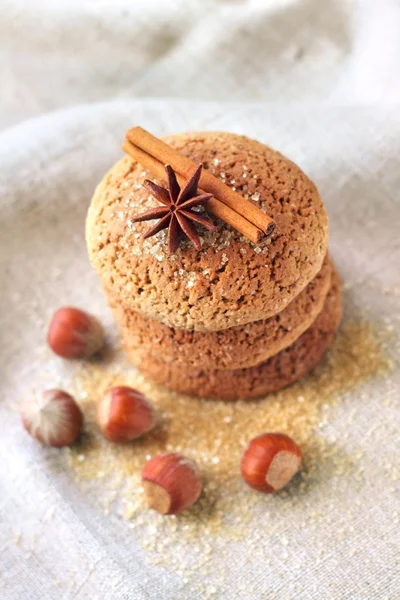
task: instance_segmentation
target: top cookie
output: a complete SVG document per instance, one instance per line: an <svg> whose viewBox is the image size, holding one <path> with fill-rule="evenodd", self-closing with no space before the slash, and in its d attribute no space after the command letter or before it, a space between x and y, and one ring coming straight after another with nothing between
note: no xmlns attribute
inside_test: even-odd
<svg viewBox="0 0 400 600"><path fill-rule="evenodd" d="M144 241L143 234L153 223L132 223L134 216L158 204L141 185L146 178L166 186L130 158L125 158L116 164L97 187L88 213L86 233L90 258L105 287L117 295L126 307L172 327L203 331L215 331L267 318L283 310L298 293L313 279L320 269L327 249L328 233L328 219L321 199L315 186L295 164L267 146L243 136L228 133L202 132L181 134L165 138L166 142L197 163L203 162L204 167L238 192L256 202L260 208L275 220L277 227L271 238L256 245L225 224L211 217L217 225L217 232L208 232L198 226L203 248L199 251L185 241L172 256L168 256L165 231Z"/></svg>

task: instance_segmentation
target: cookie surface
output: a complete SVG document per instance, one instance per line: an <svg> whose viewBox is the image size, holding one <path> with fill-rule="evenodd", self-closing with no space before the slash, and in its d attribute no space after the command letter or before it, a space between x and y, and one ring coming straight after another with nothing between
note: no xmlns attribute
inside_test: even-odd
<svg viewBox="0 0 400 600"><path fill-rule="evenodd" d="M340 284L337 274L333 270L332 283L323 308L313 324L290 346L260 365L245 369L228 370L182 369L172 364L168 364L155 357L140 355L127 349L130 358L144 374L160 384L176 392L199 397L232 400L256 398L271 392L277 391L301 378L316 366L331 343L341 318L342 310Z"/></svg>
<svg viewBox="0 0 400 600"><path fill-rule="evenodd" d="M130 352L142 351L175 365L213 369L238 369L260 364L294 342L315 320L323 307L331 282L331 261L327 255L319 273L293 301L282 312L268 319L251 323L243 326L215 332L197 332L169 327L159 322L147 319L138 313L125 308L116 296L106 291L110 306L118 323L125 346L130 348Z"/></svg>
<svg viewBox="0 0 400 600"><path fill-rule="evenodd" d="M236 231L214 218L218 232L208 232L198 226L203 248L199 251L185 241L174 255L168 256L165 230L144 241L143 235L153 223L132 223L133 217L158 204L142 186L144 179L149 178L164 186L164 182L158 180L129 158L125 158L115 165L96 189L87 218L86 235L90 258L105 288L114 293L127 308L138 312L147 318L157 320L169 326L201 331L215 331L265 319L283 310L319 272L327 249L328 233L328 219L316 187L298 167L279 153L256 141L235 134L203 132L176 135L165 139L169 144L207 169L239 193L257 203L261 209L275 220L277 229L271 238L255 245Z"/></svg>

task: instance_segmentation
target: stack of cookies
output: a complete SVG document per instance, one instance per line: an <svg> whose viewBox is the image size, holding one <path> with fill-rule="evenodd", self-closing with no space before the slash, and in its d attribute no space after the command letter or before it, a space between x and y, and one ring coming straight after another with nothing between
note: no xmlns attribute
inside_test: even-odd
<svg viewBox="0 0 400 600"><path fill-rule="evenodd" d="M87 218L87 240L91 261L101 280L105 293L119 325L124 346L132 362L147 376L172 390L195 396L229 400L259 397L288 385L309 372L319 361L331 342L341 318L341 298L339 280L327 252L328 238L328 217L316 187L298 167L279 153L256 141L235 134L202 132L176 135L166 139L168 144L214 175L227 186L255 204L275 221L276 230L256 244L215 217L212 232L201 225L196 226L201 246L196 248L185 236L173 254L168 251L168 234L165 229L146 239L149 223L136 221L138 214L160 205L143 185L146 178L166 188L166 182L156 178L140 164L128 157L116 164L96 189Z"/></svg>

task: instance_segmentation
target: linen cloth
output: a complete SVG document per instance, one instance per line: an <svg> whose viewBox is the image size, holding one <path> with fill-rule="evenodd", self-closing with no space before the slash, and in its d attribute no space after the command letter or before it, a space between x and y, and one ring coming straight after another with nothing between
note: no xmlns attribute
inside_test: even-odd
<svg viewBox="0 0 400 600"><path fill-rule="evenodd" d="M235 2L89 1L2 1L0 8L1 113L0 156L1 389L0 484L0 598L6 600L77 598L156 599L200 598L393 599L400 597L398 501L398 411L392 401L400 396L398 353L400 278L399 266L400 182L400 2L299 0ZM63 304L88 305L110 328L112 321L96 278L87 259L82 227L91 193L106 170L121 155L119 148L124 131L136 122L159 134L190 129L230 130L258 138L293 158L317 182L331 218L331 249L344 280L350 286L347 314L368 313L372 321L388 319L393 329L394 371L383 380L369 382L367 400L357 388L335 409L321 435L341 441L343 452L360 452L361 480L353 478L351 471L340 478L324 477L300 505L303 516L330 508L326 521L316 529L298 532L292 525L299 515L275 512L281 539L290 539L284 560L278 538L262 540L271 558L267 566L254 551L252 530L246 541L232 543L222 557L214 551L206 575L200 570L188 583L168 568L152 564L123 521L99 513L90 492L71 482L68 472L57 472L58 452L44 452L22 432L16 408L21 398L60 364L46 353L42 335L52 310ZM229 573L223 585L217 580L222 560ZM328 548L322 559L314 549Z"/></svg>

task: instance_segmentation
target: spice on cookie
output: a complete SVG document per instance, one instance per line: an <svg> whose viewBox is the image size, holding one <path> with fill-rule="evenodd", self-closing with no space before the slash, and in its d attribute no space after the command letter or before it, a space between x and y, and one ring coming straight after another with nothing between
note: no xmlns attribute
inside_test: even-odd
<svg viewBox="0 0 400 600"><path fill-rule="evenodd" d="M171 255L177 250L183 236L187 237L199 251L201 243L193 223L198 223L210 231L216 231L215 225L206 217L192 210L194 207L206 205L212 194L198 194L197 190L202 168L200 163L182 189L177 180L176 175L170 165L165 166L168 182L168 190L149 180L145 180L144 185L157 200L165 206L153 208L133 218L132 222L136 222L159 219L158 223L145 233L144 239L151 237L163 229L168 228L168 250Z"/></svg>

